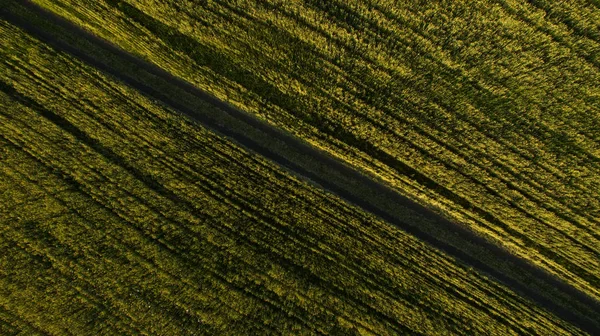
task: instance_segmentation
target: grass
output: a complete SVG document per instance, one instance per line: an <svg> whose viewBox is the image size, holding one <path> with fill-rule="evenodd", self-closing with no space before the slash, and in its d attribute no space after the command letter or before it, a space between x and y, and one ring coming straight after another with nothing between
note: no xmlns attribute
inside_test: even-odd
<svg viewBox="0 0 600 336"><path fill-rule="evenodd" d="M333 334L447 333L464 334L578 334L582 332L493 281L371 215L299 179L279 167L187 119L65 53L59 52L2 20L0 141L2 221L0 228L0 329L3 333L52 334L260 334L280 332L298 334L328 333Z"/></svg>
<svg viewBox="0 0 600 336"><path fill-rule="evenodd" d="M600 107L598 86L600 45L597 24L600 14L596 4L584 0L556 3L545 1L475 1L457 4L423 3L418 6L381 1L323 2L319 1L247 2L234 6L222 1L207 2L200 6L190 1L34 1L209 92L292 133L378 178L404 193L556 275L595 298L599 299L599 161L600 155L598 122Z"/></svg>

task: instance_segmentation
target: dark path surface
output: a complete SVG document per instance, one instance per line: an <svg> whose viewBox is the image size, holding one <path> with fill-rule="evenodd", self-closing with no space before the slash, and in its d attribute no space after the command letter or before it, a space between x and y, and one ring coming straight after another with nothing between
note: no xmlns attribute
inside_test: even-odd
<svg viewBox="0 0 600 336"><path fill-rule="evenodd" d="M20 13L10 6L1 5L0 16L58 50L63 51L133 87L145 95L193 119L202 125L233 140L245 148L271 160L293 173L306 179L426 242L480 272L487 274L523 296L593 335L600 334L600 302L529 262L514 255L463 227L410 200L381 182L371 178L327 154L288 134L208 94L148 62L136 57L71 23L26 1L16 5L28 11ZM219 116L207 115L180 97L197 99L216 107L223 113ZM160 81L160 85L141 78L141 74ZM434 223L436 227L420 225L419 218L425 222ZM81 47L80 42L94 47L89 49ZM49 25L57 29L48 29Z"/></svg>

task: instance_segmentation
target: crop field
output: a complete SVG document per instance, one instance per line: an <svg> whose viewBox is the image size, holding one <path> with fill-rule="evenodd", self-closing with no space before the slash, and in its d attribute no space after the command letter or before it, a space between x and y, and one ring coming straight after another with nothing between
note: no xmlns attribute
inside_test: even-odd
<svg viewBox="0 0 600 336"><path fill-rule="evenodd" d="M275 331L299 334L326 333L338 334L441 333L506 335L528 333L577 334L582 332L489 279L474 272L427 245L327 193L322 192L216 134L189 121L64 53L58 52L4 21L0 26L2 39L0 136L2 201L0 301L0 330L4 335L21 331L27 334L159 334L164 335L201 334L262 334Z"/></svg>
<svg viewBox="0 0 600 336"><path fill-rule="evenodd" d="M34 0L41 5L211 93L307 141L367 173L376 176L409 197L454 220L550 272L596 299L600 299L600 240L600 121L600 10L596 1L580 0L558 2L502 0L452 2L334 1L207 1L198 6L195 1L108 0L100 1Z"/></svg>
<svg viewBox="0 0 600 336"><path fill-rule="evenodd" d="M600 331L600 84L600 8L595 1L471 1L467 2L315 1L33 0L37 4L117 46L121 52L41 13L27 2L0 1L0 304L0 334L104 335L287 334L378 335L437 334L488 335L584 335Z"/></svg>

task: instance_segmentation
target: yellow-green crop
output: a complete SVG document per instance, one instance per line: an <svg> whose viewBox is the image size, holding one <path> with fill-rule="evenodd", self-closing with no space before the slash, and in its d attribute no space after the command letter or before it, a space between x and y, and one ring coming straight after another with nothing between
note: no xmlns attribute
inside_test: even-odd
<svg viewBox="0 0 600 336"><path fill-rule="evenodd" d="M297 178L272 163L203 128L89 66L38 41L5 21L0 21L0 205L0 331L7 334L151 334L172 335L195 334L369 334L378 335L411 333L509 335L534 333L558 335L579 334L583 332L451 258L369 214Z"/></svg>
<svg viewBox="0 0 600 336"><path fill-rule="evenodd" d="M34 0L41 5L202 88L306 140L370 174L377 176L403 193L461 223L564 280L599 300L600 148L600 86L600 48L599 31L600 11L594 1L580 0L556 2L543 0L419 1L360 0L346 1L209 1L106 0L102 1Z"/></svg>

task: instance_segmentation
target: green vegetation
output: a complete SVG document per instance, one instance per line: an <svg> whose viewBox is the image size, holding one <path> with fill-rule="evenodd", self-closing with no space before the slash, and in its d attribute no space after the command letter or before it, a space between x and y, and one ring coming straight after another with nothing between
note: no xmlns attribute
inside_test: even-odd
<svg viewBox="0 0 600 336"><path fill-rule="evenodd" d="M179 335L197 333L258 335L273 332L300 334L326 333L337 334L445 333L499 335L536 333L543 334L582 334L577 329L427 245L335 197L307 184L266 160L249 153L228 140L201 127L66 54L58 52L2 20L0 63L0 202L0 333L5 334L150 334Z"/></svg>
<svg viewBox="0 0 600 336"><path fill-rule="evenodd" d="M594 1L578 0L568 2L500 0L451 2L333 1L254 1L231 4L225 1L168 1L106 0L102 1L34 0L49 9L211 93L301 137L349 163L379 177L402 192L439 211L558 276L595 298L600 298L599 230L600 218L600 124L591 120L600 120L600 39L600 11Z"/></svg>

